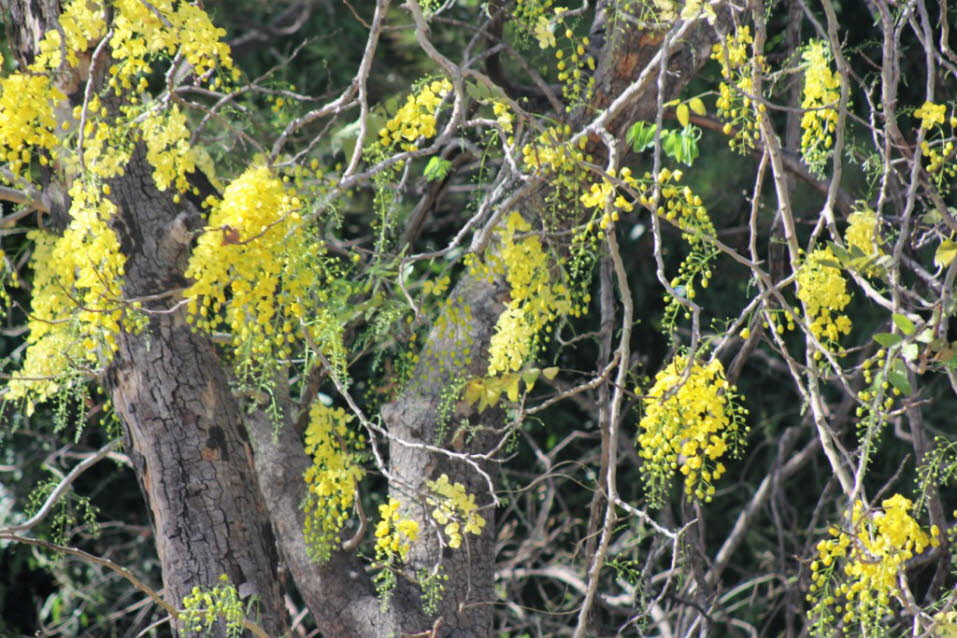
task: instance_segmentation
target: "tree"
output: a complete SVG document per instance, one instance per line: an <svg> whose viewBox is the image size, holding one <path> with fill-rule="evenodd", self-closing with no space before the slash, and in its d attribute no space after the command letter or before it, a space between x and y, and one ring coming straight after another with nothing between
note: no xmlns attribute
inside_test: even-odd
<svg viewBox="0 0 957 638"><path fill-rule="evenodd" d="M66 604L91 610L64 621L62 594L37 614L61 633L140 631L153 620L181 633L280 635L303 630L298 608L327 636L613 635L936 634L954 631L948 485L957 469L946 417L957 382L949 324L953 314L955 77L948 6L820 3L616 2L567 7L548 0L319 6L295 2L255 28L224 14L231 37L200 4L169 0L5 0L8 51L0 107L7 363L3 411L9 467L36 477L39 445L73 438L83 460L38 485L27 507L0 520L9 555L30 546L81 559L92 571L72 575L49 565L62 592L109 570L157 604L131 620L119 602ZM163 587L136 552L86 538L96 505L78 486L110 457L129 464L146 501ZM335 40L305 38L324 21L365 41L354 55ZM328 57L325 75L303 62ZM101 555L129 557L124 568Z"/></svg>

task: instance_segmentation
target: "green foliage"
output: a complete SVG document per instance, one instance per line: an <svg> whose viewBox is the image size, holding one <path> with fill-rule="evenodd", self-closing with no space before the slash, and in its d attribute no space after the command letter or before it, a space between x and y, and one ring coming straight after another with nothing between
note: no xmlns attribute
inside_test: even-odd
<svg viewBox="0 0 957 638"><path fill-rule="evenodd" d="M187 634L211 634L217 622L222 621L229 638L237 638L242 635L246 612L235 587L229 581L225 574L220 576L219 583L208 589L194 587L189 595L184 598L180 618Z"/></svg>

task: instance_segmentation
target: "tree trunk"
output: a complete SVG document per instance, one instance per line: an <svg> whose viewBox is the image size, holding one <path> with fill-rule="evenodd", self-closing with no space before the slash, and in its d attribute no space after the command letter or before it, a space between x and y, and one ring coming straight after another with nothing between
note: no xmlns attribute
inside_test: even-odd
<svg viewBox="0 0 957 638"><path fill-rule="evenodd" d="M212 587L224 573L246 603L252 595L258 600L258 622L270 633L281 633L285 623L277 577L278 558L270 522L252 466L252 449L248 443L238 404L230 391L224 369L208 338L192 330L187 323L183 304L171 311L178 297L143 304L150 313L148 326L140 333L125 331L118 337L119 348L107 373L107 388L125 427L127 448L152 512L167 598L178 606L194 586ZM136 149L123 177L113 180L114 200L119 210L114 222L128 266L123 292L127 300L159 294L180 283L188 246L177 242L186 216L174 205L170 196L157 190L141 148Z"/></svg>

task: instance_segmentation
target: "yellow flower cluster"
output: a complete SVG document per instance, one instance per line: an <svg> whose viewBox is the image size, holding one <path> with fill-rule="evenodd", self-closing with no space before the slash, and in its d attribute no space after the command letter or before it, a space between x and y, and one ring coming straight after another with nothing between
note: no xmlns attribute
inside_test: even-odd
<svg viewBox="0 0 957 638"><path fill-rule="evenodd" d="M546 325L555 318L572 311L568 290L563 283L552 284L550 270L551 262L539 238L533 235L518 240L517 234L531 231L531 225L516 211L507 218L505 230L501 235L502 247L496 259L498 263L485 265L487 273L504 271L510 287L510 298L505 309L498 319L489 347L488 376L519 370L532 351L536 337Z"/></svg>
<svg viewBox="0 0 957 638"><path fill-rule="evenodd" d="M851 300L839 264L830 247L814 250L799 269L797 275L797 296L803 302L812 333L819 339L836 343L841 334L849 334L852 326L849 316L840 314Z"/></svg>
<svg viewBox="0 0 957 638"><path fill-rule="evenodd" d="M172 183L181 193L190 188L186 175L196 169L190 142L190 131L186 123L186 116L175 103L166 109L150 111L140 124L140 131L147 147L147 159L154 168L153 177L158 189L164 192Z"/></svg>
<svg viewBox="0 0 957 638"><path fill-rule="evenodd" d="M679 185L684 173L679 170L671 171L665 167L657 176L657 180L661 186L661 201L656 213L679 227L684 232L683 237L691 243L703 242L706 238L715 236L714 226L700 196L695 195L690 187ZM641 205L650 207L652 203L652 193L647 189L638 200Z"/></svg>
<svg viewBox="0 0 957 638"><path fill-rule="evenodd" d="M939 105L932 102L927 101L920 107L914 111L914 116L921 119L921 128L925 130L930 130L936 125L943 125L945 121L946 110L946 106L942 104Z"/></svg>
<svg viewBox="0 0 957 638"><path fill-rule="evenodd" d="M0 162L6 162L13 173L18 176L25 167L29 167L32 159L31 147L51 150L57 143L55 132L57 123L54 111L56 103L65 100L65 96L51 84L50 79L45 76L14 73L0 80Z"/></svg>
<svg viewBox="0 0 957 638"><path fill-rule="evenodd" d="M609 178L618 178L622 186L638 192L637 200L630 200L607 178L590 186L589 191L580 196L580 200L586 208L599 208L604 211L599 223L600 228L605 229L613 221L618 221L620 211L632 212L635 201L647 209L652 210L654 193L653 188L655 180L661 187L659 205L655 211L660 216L673 223L683 230L685 239L692 243L698 243L715 234L713 225L700 197L694 194L690 187L680 185L683 175L682 171L665 168L660 171L656 178L646 172L641 180L634 177L630 168L624 167L617 174L610 172Z"/></svg>
<svg viewBox="0 0 957 638"><path fill-rule="evenodd" d="M287 351L289 346L302 331L309 288L315 281L315 272L293 267L303 259L319 258L320 247L309 240L301 224L299 199L266 167L250 167L228 186L221 201L213 205L207 229L199 238L185 273L194 282L184 293L189 300L190 320L203 329L213 331L219 327L221 312L234 338L249 348L252 356L270 356Z"/></svg>
<svg viewBox="0 0 957 638"><path fill-rule="evenodd" d="M649 501L656 505L661 503L670 485L672 472L677 468L684 477L685 494L708 502L716 491L712 484L725 473L725 466L720 460L730 448L736 451L746 430L742 423L746 411L736 403L734 390L726 380L723 365L716 359L706 364L690 362L686 356L677 356L657 374L653 385L642 402L643 415L639 423L638 443L643 461L642 470L648 490Z"/></svg>
<svg viewBox="0 0 957 638"><path fill-rule="evenodd" d="M450 483L447 474L442 474L437 480L426 483L434 495L427 498L427 502L434 507L432 514L433 519L438 523L445 526L444 531L448 538L448 543L451 548L460 548L463 538L463 533L470 533L476 535L480 535L486 523L485 519L479 514L474 494L469 494L461 483Z"/></svg>
<svg viewBox="0 0 957 638"><path fill-rule="evenodd" d="M634 209L633 203L621 193L617 189L608 178L604 178L601 183L595 183L590 186L589 191L581 195L580 200L586 208L598 208L604 211L599 223L600 228L604 230L613 222L618 222L621 211L630 212ZM618 172L617 176L625 187L640 190L638 180L633 176L630 167L624 167ZM612 178L616 177L615 172L609 173Z"/></svg>
<svg viewBox="0 0 957 638"><path fill-rule="evenodd" d="M402 519L399 512L400 501L394 498L390 498L388 503L379 506L380 521L376 525L375 533L376 539L375 551L377 560L381 562L390 563L397 559L404 561L407 557L412 545L418 537L419 531L419 524L415 521L408 519Z"/></svg>
<svg viewBox="0 0 957 638"><path fill-rule="evenodd" d="M883 511L868 511L860 501L855 502L851 514L850 529L846 530L831 527L829 533L832 538L820 541L816 546L817 557L811 564L812 583L808 600L816 603L812 615L816 616L818 630L822 632L836 620L834 612L844 612L841 619L846 623L858 622L873 627L887 611L890 599L898 590L897 580L906 562L929 546L937 546L939 542L939 530L933 525L929 533L925 532L911 515L912 502L898 493L880 503Z"/></svg>
<svg viewBox="0 0 957 638"><path fill-rule="evenodd" d="M380 144L384 147L391 147L398 143L402 150L410 151L416 149L416 141L420 138L430 138L436 135L436 117L437 111L444 98L452 89L451 83L445 78L427 83L421 90L408 96L407 101L379 132Z"/></svg>
<svg viewBox="0 0 957 638"><path fill-rule="evenodd" d="M884 254L880 246L879 222L876 212L864 205L860 210L853 211L848 218L849 225L845 232L845 241L848 247L858 251L869 260L880 256ZM866 276L875 274L880 271L873 263L866 263L861 270Z"/></svg>
<svg viewBox="0 0 957 638"><path fill-rule="evenodd" d="M566 141L571 133L570 126L561 127L552 127L547 129L536 138L535 142L524 146L522 150L524 168L529 172L537 172L562 174L573 173L580 164L586 159L581 149L586 144L583 137L580 148L575 149Z"/></svg>
<svg viewBox="0 0 957 638"><path fill-rule="evenodd" d="M725 41L713 45L711 59L719 61L723 81L719 86L719 96L715 103L719 117L726 120L723 130L724 135L730 136L729 147L743 154L754 148L754 141L760 137L758 121L754 112L754 107L763 112L765 108L763 104L754 105L753 100L748 96L753 95L752 63L749 56L753 39L748 26L742 26L727 36ZM758 55L756 63L764 68L763 56Z"/></svg>
<svg viewBox="0 0 957 638"><path fill-rule="evenodd" d="M171 57L178 54L191 66L197 77L202 77L218 67L233 68L229 47L221 40L226 34L225 30L214 27L206 11L192 3L161 0L145 3L138 0L115 0L111 4L112 19L110 45L113 58L116 62L110 69L110 85L118 94L121 89L133 89L133 77L153 71L149 60L163 53ZM107 34L106 11L104 3L93 0L73 0L64 5L59 22L63 35L56 29L48 31L39 44L39 53L30 70L41 73L57 70L63 62L63 51L67 52L65 63L74 67L79 64L78 53L83 52Z"/></svg>
<svg viewBox="0 0 957 638"><path fill-rule="evenodd" d="M66 63L71 67L77 67L79 63L78 53L86 51L91 43L95 43L107 33L103 4L92 0L73 0L64 4L58 23L66 39L64 43L60 30L52 29L45 34L39 44L39 52L30 69L35 72L40 73L57 71L64 62L62 52L66 51Z"/></svg>
<svg viewBox="0 0 957 638"><path fill-rule="evenodd" d="M509 106L505 102L498 100L492 101L493 112L499 125L504 133L509 136L507 142L510 146L513 142L511 135L514 129L514 117Z"/></svg>
<svg viewBox="0 0 957 638"><path fill-rule="evenodd" d="M566 56L563 48L555 51L557 73L557 80L562 83L562 92L567 104L566 111L571 111L574 105L587 101L590 96L594 86L594 73L596 66L595 60L591 55L586 53L586 47L590 45L589 37L582 37L578 42L575 35L571 29L566 29L564 33L565 37L570 43L570 53Z"/></svg>
<svg viewBox="0 0 957 638"><path fill-rule="evenodd" d="M952 137L957 128L957 116L952 116L948 119L951 130L951 136L942 140L923 140L920 145L922 157L927 158L926 170L933 178L938 188L945 192L949 190L954 180L957 176L957 162L953 161L955 156L955 144ZM921 128L930 131L936 126L945 124L946 109L945 105L937 105L931 102L926 102L921 107L914 111L914 115L921 118Z"/></svg>
<svg viewBox="0 0 957 638"><path fill-rule="evenodd" d="M340 532L354 503L358 484L365 475L361 465L360 451L364 446L364 438L349 428L348 424L354 417L340 408L330 408L318 401L310 408L310 420L305 433L305 452L312 457L313 465L306 470L304 477L308 490L304 504L305 518L304 534L311 557L315 560L324 561L328 560L337 543Z"/></svg>
<svg viewBox="0 0 957 638"><path fill-rule="evenodd" d="M132 79L137 75L151 73L150 59L164 53L170 57L180 53L192 67L197 78L202 78L218 67L229 69L233 66L229 48L222 40L226 31L214 26L205 11L190 3L171 0L155 0L149 4L136 0L114 0L113 36L110 41L113 57L116 63L110 70L111 76L110 84L116 91L133 88Z"/></svg>
<svg viewBox="0 0 957 638"><path fill-rule="evenodd" d="M808 45L802 55L805 71L802 106L805 111L802 117L801 126L803 130L801 142L802 155L805 161L814 172L819 174L823 171L824 165L831 153L834 133L839 115L834 107L840 99L841 80L839 76L831 70L831 55L826 41L813 39Z"/></svg>
<svg viewBox="0 0 957 638"><path fill-rule="evenodd" d="M35 272L26 353L23 367L9 384L8 399L28 398L28 410L32 412L33 399L46 400L59 389L57 377L79 369L107 363L117 347L116 340L123 311L120 288L125 269L125 257L121 254L118 239L108 223L117 210L98 188L77 178L69 191L72 203L70 211L71 219L66 230L58 237L39 231L30 232L29 238L36 243L31 265Z"/></svg>
<svg viewBox="0 0 957 638"><path fill-rule="evenodd" d="M84 126L83 153L83 168L103 179L107 179L123 174L130 157L132 149L125 127L112 125L106 118L107 110L97 95L92 97L87 106L87 118ZM83 107L78 105L73 110L74 121L80 122ZM75 157L67 156L63 158L68 165L75 165Z"/></svg>

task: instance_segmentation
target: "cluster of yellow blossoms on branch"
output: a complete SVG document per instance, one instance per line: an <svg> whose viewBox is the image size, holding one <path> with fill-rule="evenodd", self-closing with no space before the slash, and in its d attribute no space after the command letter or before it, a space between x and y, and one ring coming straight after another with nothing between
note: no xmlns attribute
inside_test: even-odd
<svg viewBox="0 0 957 638"><path fill-rule="evenodd" d="M480 535L486 523L485 519L478 513L478 506L475 501L475 495L467 492L463 484L450 482L447 474L442 474L439 479L426 483L433 494L427 498L427 502L434 507L432 514L433 519L438 523L444 526L444 531L447 537L449 547L454 548L460 547L466 533Z"/></svg>
<svg viewBox="0 0 957 638"><path fill-rule="evenodd" d="M320 561L327 561L338 543L340 531L348 518L355 499L358 485L364 475L361 463L361 451L364 446L364 438L347 426L354 417L341 408L331 408L318 401L310 408L310 418L305 435L305 451L312 457L313 465L306 470L304 477L308 491L303 507L306 515L304 534L311 557Z"/></svg>
<svg viewBox="0 0 957 638"><path fill-rule="evenodd" d="M421 90L408 96L406 102L379 132L380 142L383 147L391 147L398 144L402 150L409 151L416 149L416 141L420 138L430 138L436 136L436 117L438 109L446 95L452 90L452 85L446 78L427 83Z"/></svg>
<svg viewBox="0 0 957 638"><path fill-rule="evenodd" d="M380 521L376 525L375 534L376 540L375 551L377 560L383 563L391 563L398 559L404 561L407 557L413 543L417 540L419 532L419 524L415 521L408 519L403 519L399 511L401 501L391 497L388 502L379 506Z"/></svg>
<svg viewBox="0 0 957 638"><path fill-rule="evenodd" d="M32 410L32 399L45 400L65 385L60 380L97 369L111 360L122 320L131 332L143 321L135 303L125 303L121 295L126 262L110 222L116 212L107 180L123 174L135 141L143 138L158 188L165 189L172 183L185 190L185 173L194 168L185 118L177 108L155 102L145 109L136 105L145 99L146 75L154 71L153 65L173 61L183 65L176 81L192 73L198 83L215 69L232 67L228 46L220 40L225 32L214 27L205 11L191 3L160 0L149 4L134 0L117 0L109 3L92 0L64 1L57 28L47 31L40 40L38 55L28 68L0 79L0 161L6 161L17 187L27 186L37 165L56 164L73 181L68 185L71 205L66 229L58 238L37 230L29 235L36 245L31 265L35 272L31 303L28 344L23 365L9 386L8 399L28 398L27 410ZM101 93L84 94L82 102L69 109L65 95L54 86L52 78L82 78L90 49L107 36L113 62L103 92L133 91L137 75L136 92L121 107L109 108Z"/></svg>
<svg viewBox="0 0 957 638"><path fill-rule="evenodd" d="M684 477L684 492L690 496L708 502L716 491L713 485L727 470L720 460L728 450L737 452L747 431L743 423L747 411L739 405L733 387L726 381L723 365L717 359L705 364L690 360L685 356L677 356L657 374L654 383L642 401L643 415L639 423L638 443L643 461L642 471L648 490L648 499L654 505L662 504L671 483L671 474L678 469Z"/></svg>
<svg viewBox="0 0 957 638"><path fill-rule="evenodd" d="M841 334L849 334L852 326L850 318L844 314L840 314L850 302L851 298L837 258L829 247L814 250L800 267L797 274L797 295L804 305L812 334L819 339L836 344Z"/></svg>
<svg viewBox="0 0 957 638"><path fill-rule="evenodd" d="M808 600L814 604L811 614L814 619L814 629L818 635L830 635L836 622L857 623L871 629L877 627L882 616L887 613L891 598L900 591L898 582L907 561L927 548L939 544L939 530L935 525L926 533L911 515L912 502L899 493L881 502L881 510L867 510L860 500L853 505L849 529L829 528L830 538L817 543L817 557L811 564L811 585Z"/></svg>
<svg viewBox="0 0 957 638"><path fill-rule="evenodd" d="M569 291L563 283L552 283L552 262L538 237L532 234L522 238L517 234L530 232L533 228L517 211L509 215L500 237L502 246L498 254L491 256L485 264L473 263L471 267L473 273L491 278L504 272L510 288L510 300L498 320L489 347L488 375L518 371L532 352L538 335L555 318L572 311Z"/></svg>
<svg viewBox="0 0 957 638"><path fill-rule="evenodd" d="M801 142L802 156L810 168L817 174L821 174L825 163L832 152L833 136L837 125L838 113L835 107L840 99L841 77L831 70L831 54L827 42L820 40L812 40L802 54L805 65L805 78L803 91L802 106L805 111L802 116L801 127L803 131Z"/></svg>
<svg viewBox="0 0 957 638"><path fill-rule="evenodd" d="M758 122L754 112L754 89L752 63L764 70L765 64L763 56L757 51L752 59L752 50L753 38L749 27L745 25L738 28L723 41L715 44L712 49L711 59L717 60L721 67L722 81L719 86L719 96L716 102L717 114L726 121L723 127L723 134L730 136L729 146L741 153L747 153L754 145L755 140L760 136ZM764 104L758 104L756 108L761 111L765 110Z"/></svg>

